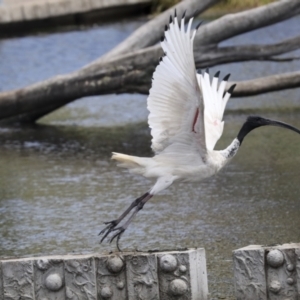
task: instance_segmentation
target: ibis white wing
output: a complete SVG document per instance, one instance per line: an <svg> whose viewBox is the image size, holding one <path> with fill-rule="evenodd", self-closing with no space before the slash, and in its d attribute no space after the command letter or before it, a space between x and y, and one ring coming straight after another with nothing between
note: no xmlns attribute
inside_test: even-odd
<svg viewBox="0 0 300 300"><path fill-rule="evenodd" d="M162 40L161 45L166 55L162 58L153 75L152 85L147 102L149 112L148 122L151 129L152 139L152 149L157 153L162 151L173 143L176 138L185 134L193 137L197 141L198 151L205 156L206 151L205 140L205 133L203 115L204 110L202 97L197 79L194 60L193 49L193 42L196 31L196 29L191 36L191 30L192 18L189 22L186 30L184 26L184 19L181 20L180 27L176 15L165 30L165 38ZM185 141L192 141L189 137Z"/></svg>
<svg viewBox="0 0 300 300"><path fill-rule="evenodd" d="M199 83L203 97L204 105L204 122L205 128L206 146L208 150L213 150L217 141L218 141L222 134L224 125L223 116L226 105L235 86L234 84L229 90L225 92L226 84L230 74L224 77L224 79L219 83L219 72L216 73L211 81L207 70L204 74L197 74L198 83Z"/></svg>

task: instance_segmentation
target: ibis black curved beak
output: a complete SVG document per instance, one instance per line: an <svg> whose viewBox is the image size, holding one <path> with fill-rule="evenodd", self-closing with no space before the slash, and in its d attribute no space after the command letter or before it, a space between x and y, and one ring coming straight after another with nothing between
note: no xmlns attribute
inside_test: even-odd
<svg viewBox="0 0 300 300"><path fill-rule="evenodd" d="M300 135L300 130L286 123L279 121L264 118L257 116L249 116L246 121L243 125L237 137L240 143L241 144L244 138L248 133L254 129L259 127L268 125L282 127L296 132Z"/></svg>

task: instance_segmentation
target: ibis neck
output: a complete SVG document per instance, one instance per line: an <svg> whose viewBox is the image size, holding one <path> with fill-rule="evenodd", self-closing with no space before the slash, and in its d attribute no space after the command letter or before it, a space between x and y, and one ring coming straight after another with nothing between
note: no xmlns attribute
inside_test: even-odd
<svg viewBox="0 0 300 300"><path fill-rule="evenodd" d="M300 134L300 130L288 124L278 121L268 119L257 116L249 116L246 121L243 125L239 132L237 136L229 146L225 149L219 152L224 158L224 166L228 160L235 156L244 139L247 134L256 128L263 126L269 125L276 126L284 128L289 129L299 134Z"/></svg>
<svg viewBox="0 0 300 300"><path fill-rule="evenodd" d="M236 154L240 146L240 144L237 138L235 138L232 142L226 149L222 150L213 151L212 156L212 163L216 168L216 170L217 172L225 166Z"/></svg>
<svg viewBox="0 0 300 300"><path fill-rule="evenodd" d="M235 138L229 146L225 149L220 151L220 154L225 158L223 159L228 160L234 157L236 154L240 146L240 140L239 142L238 138Z"/></svg>

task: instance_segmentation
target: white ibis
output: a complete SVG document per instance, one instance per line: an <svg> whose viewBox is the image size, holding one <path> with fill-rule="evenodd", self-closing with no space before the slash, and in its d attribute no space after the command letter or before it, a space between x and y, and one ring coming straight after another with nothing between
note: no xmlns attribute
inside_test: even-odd
<svg viewBox="0 0 300 300"><path fill-rule="evenodd" d="M170 24L166 27L164 35L161 40L161 46L165 54L161 59L153 75L152 85L147 102L149 113L148 121L152 137L152 149L155 153L154 157L137 157L113 152L112 159L117 161L121 167L127 168L132 172L148 178L157 178L156 182L152 188L135 200L131 204L116 220L105 222L106 226L99 234L103 234L101 242L112 233L110 243L117 237L117 247L120 238L134 217L149 199L175 182L191 182L200 181L217 173L235 156L245 136L252 130L261 126L270 125L283 127L294 131L300 134L300 130L285 123L256 116L249 116L233 141L226 149L219 151L213 149L222 134L224 125L223 115L226 104L232 94L235 84L226 91L226 85L229 75L219 82L219 72L217 72L211 80L208 71L201 74L196 74L193 51L193 43L197 28L191 33L192 18L185 29L184 15L180 22L175 14L174 18L170 17Z"/></svg>

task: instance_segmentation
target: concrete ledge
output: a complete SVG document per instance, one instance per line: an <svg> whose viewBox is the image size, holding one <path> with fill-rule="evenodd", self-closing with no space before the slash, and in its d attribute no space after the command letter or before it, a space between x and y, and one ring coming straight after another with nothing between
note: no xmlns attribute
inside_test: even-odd
<svg viewBox="0 0 300 300"><path fill-rule="evenodd" d="M129 6L141 4L150 4L151 0L50 0L42 1L35 0L24 2L18 1L11 5L5 4L0 5L0 23L20 22L24 21L57 17L73 14L83 13L106 8Z"/></svg>
<svg viewBox="0 0 300 300"><path fill-rule="evenodd" d="M137 299L188 300L206 300L208 293L205 253L204 249L193 249L195 250L149 253L123 253L108 255L75 255L42 257L6 260L0 261L0 299L79 299L87 299L94 300L98 299L125 300Z"/></svg>
<svg viewBox="0 0 300 300"><path fill-rule="evenodd" d="M300 244L293 243L266 247L254 245L239 249L233 252L234 271L236 295L237 300L251 300L256 299L263 300L300 299Z"/></svg>
<svg viewBox="0 0 300 300"><path fill-rule="evenodd" d="M126 16L144 13L149 11L151 4L151 0L32 0L28 1L8 0L0 5L0 37L22 35L31 32L46 30L49 28L71 25L78 25L108 20L115 20Z"/></svg>

